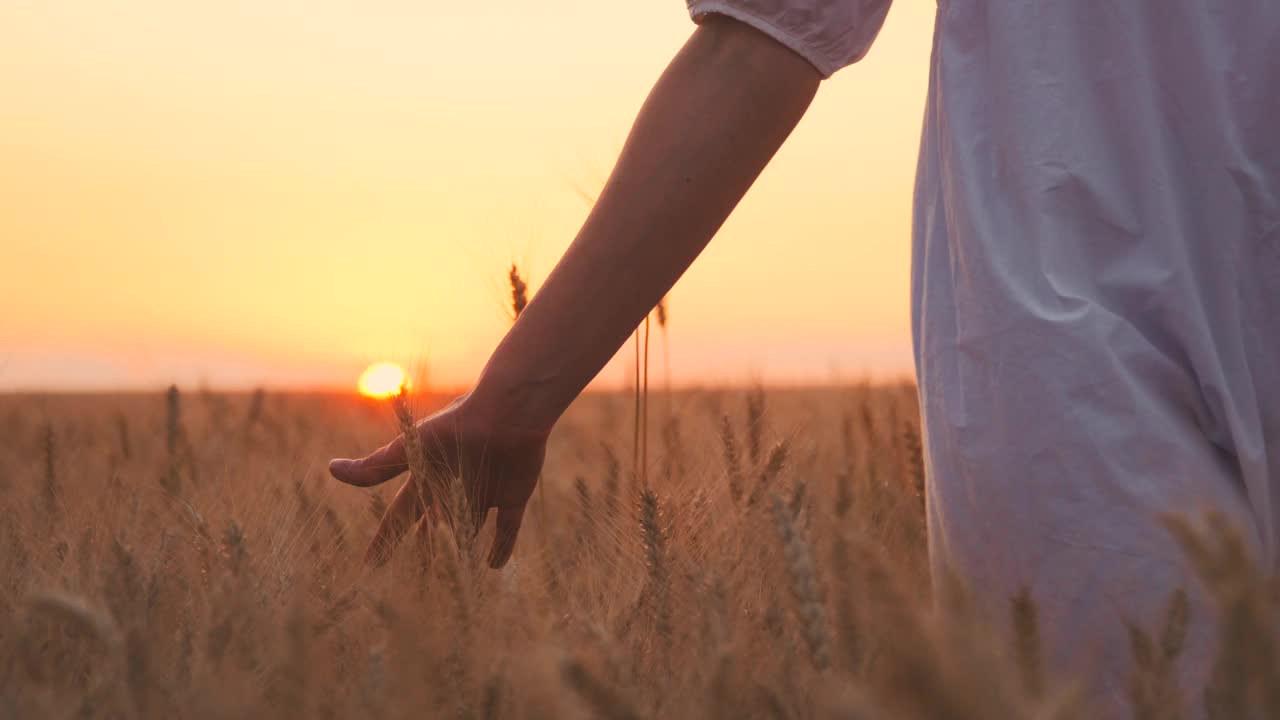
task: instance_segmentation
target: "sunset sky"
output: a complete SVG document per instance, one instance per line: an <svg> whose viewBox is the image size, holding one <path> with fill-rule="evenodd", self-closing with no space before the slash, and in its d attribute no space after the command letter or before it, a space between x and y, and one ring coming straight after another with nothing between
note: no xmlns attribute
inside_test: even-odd
<svg viewBox="0 0 1280 720"><path fill-rule="evenodd" d="M527 268L535 289L578 230L652 82L693 29L681 0L622 2L571 0L531 3L293 1L73 3L60 0L11 0L0 4L0 390L152 388L173 382L235 389L257 385L353 387L364 366L383 359L428 369L433 383L468 383L508 324L504 304L504 269L514 260ZM868 59L827 81L807 117L710 247L671 294L671 361L677 382L741 381L806 382L910 372L908 289L910 200L926 81L934 2L898 2ZM616 382L626 376L625 353L600 378Z"/></svg>

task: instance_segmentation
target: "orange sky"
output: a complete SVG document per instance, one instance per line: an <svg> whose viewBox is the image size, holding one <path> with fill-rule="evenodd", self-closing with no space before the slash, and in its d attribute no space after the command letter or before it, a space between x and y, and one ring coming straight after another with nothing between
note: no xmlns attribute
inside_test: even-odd
<svg viewBox="0 0 1280 720"><path fill-rule="evenodd" d="M527 3L296 1L74 3L0 2L0 389L153 387L163 384L353 386L362 367L381 358L429 368L433 381L468 383L504 329L502 272L513 258L529 268L535 288L576 232L588 209L581 195L599 188L652 81L692 29L681 1L619 3L579 0ZM909 206L926 79L934 3L898 2L868 59L828 80L807 117L711 246L672 294L672 367L677 381L744 380L803 381L909 372L908 306ZM625 362L618 361L601 380L625 377Z"/></svg>

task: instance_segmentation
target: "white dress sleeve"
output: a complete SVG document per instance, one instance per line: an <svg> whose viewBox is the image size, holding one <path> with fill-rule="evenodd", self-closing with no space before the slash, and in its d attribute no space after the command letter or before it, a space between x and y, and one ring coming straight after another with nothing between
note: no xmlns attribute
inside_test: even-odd
<svg viewBox="0 0 1280 720"><path fill-rule="evenodd" d="M695 22L712 13L722 14L748 24L769 35L813 64L824 78L863 58L883 25L891 0L687 0L689 11Z"/></svg>

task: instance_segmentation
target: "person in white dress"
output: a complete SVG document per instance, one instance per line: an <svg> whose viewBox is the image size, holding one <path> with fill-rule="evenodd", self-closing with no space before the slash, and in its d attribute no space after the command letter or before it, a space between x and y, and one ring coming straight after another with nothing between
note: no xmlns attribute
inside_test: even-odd
<svg viewBox="0 0 1280 720"><path fill-rule="evenodd" d="M1025 588L1036 598L1055 669L1082 676L1103 712L1121 714L1130 656L1122 622L1155 623L1173 590L1183 586L1196 598L1181 677L1188 696L1203 686L1213 646L1212 622L1180 552L1160 522L1161 513L1218 509L1239 525L1264 568L1276 569L1280 470L1280 2L1265 0L939 0L915 199L913 257L913 330L926 452L929 547L933 567L954 569L995 617L1007 616L1009 597ZM804 113L823 79L860 59L870 48L889 10L889 0L688 0L699 27L653 88L599 201L571 247L493 355L472 392L419 426L430 447L458 448L436 461L471 466L470 489L480 506L498 508L494 566L510 557L551 426L708 242ZM398 439L364 460L334 460L332 474L359 486L384 481L404 471L404 450ZM369 552L380 561L421 512L402 489Z"/></svg>

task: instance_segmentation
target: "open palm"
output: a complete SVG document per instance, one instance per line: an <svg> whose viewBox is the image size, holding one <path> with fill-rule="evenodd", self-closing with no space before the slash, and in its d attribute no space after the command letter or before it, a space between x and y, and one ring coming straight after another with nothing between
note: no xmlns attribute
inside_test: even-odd
<svg viewBox="0 0 1280 720"><path fill-rule="evenodd" d="M428 472L441 477L456 477L461 479L471 517L459 520L472 523L474 531L480 529L490 508L497 508L495 538L487 560L492 568L500 568L508 561L514 549L526 506L536 484L545 457L546 435L512 430L470 411L464 397L437 413L418 422L416 428ZM410 477L401 488L383 516L365 558L374 565L386 563L399 539L421 519L428 508L420 500L415 478ZM370 487L390 480L409 470L404 439L402 435L363 459L333 459L328 467L335 479L360 487Z"/></svg>

